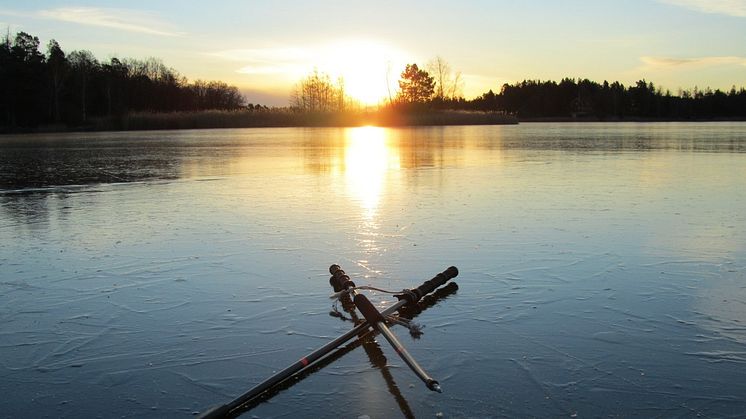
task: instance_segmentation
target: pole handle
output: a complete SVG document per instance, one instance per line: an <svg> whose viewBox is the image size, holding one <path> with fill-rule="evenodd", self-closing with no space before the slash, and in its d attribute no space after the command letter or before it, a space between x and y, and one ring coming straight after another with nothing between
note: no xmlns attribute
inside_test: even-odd
<svg viewBox="0 0 746 419"><path fill-rule="evenodd" d="M459 272L455 266L451 266L431 279L425 282L416 288L408 290L396 296L400 299L404 299L408 301L408 303L416 303L423 297L443 285L449 280L457 276Z"/></svg>
<svg viewBox="0 0 746 419"><path fill-rule="evenodd" d="M355 284L340 266L336 264L330 265L329 271L332 276L331 276L329 281L333 288L335 292L339 292L351 287L354 288Z"/></svg>
<svg viewBox="0 0 746 419"><path fill-rule="evenodd" d="M381 322L385 322L385 319L378 309L376 308L364 294L356 294L353 299L354 303L357 308L363 315L367 322L376 329L379 330L378 324Z"/></svg>

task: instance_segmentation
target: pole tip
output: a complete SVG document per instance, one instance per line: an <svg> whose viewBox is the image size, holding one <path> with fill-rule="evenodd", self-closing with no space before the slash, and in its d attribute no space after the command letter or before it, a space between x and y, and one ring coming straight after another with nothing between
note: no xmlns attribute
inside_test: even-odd
<svg viewBox="0 0 746 419"><path fill-rule="evenodd" d="M219 406L215 406L202 413L197 416L197 419L221 419L229 417L229 412L230 414L231 408L227 405L221 405Z"/></svg>
<svg viewBox="0 0 746 419"><path fill-rule="evenodd" d="M430 390L435 391L439 393L442 393L442 389L437 381L433 380L432 380L427 383L427 386Z"/></svg>

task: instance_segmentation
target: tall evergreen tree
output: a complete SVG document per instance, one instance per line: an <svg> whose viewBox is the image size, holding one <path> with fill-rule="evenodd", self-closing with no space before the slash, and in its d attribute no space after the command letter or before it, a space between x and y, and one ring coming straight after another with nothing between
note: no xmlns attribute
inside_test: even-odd
<svg viewBox="0 0 746 419"><path fill-rule="evenodd" d="M396 99L401 103L425 103L433 97L435 85L434 79L427 71L419 69L417 64L407 64L404 71L401 74L399 82L399 91Z"/></svg>

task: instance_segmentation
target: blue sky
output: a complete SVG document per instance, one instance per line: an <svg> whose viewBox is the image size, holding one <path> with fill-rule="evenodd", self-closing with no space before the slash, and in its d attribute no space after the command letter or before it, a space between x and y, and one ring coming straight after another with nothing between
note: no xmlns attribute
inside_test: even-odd
<svg viewBox="0 0 746 419"><path fill-rule="evenodd" d="M140 58L157 57L190 79L220 79L240 87L252 102L285 105L294 82L315 68L343 78L351 90L359 96L386 96L386 90L394 90L396 78L406 62L424 64L439 55L462 75L464 96L474 97L490 89L497 91L503 83L531 79L589 78L596 81L617 80L629 85L642 77L676 93L679 88L707 87L725 89L746 84L746 0L450 1L215 1L211 2L175 1L0 1L0 25L13 33L22 30L40 37L43 43L54 37L66 51L89 49L102 61L114 56Z"/></svg>

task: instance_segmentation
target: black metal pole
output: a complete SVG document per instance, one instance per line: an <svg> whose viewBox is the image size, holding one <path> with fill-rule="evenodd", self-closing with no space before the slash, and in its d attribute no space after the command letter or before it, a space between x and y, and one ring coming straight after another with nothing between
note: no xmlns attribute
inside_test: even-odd
<svg viewBox="0 0 746 419"><path fill-rule="evenodd" d="M308 354L293 364L273 375L236 398L232 401L223 405L211 408L198 416L199 419L210 419L230 417L232 411L256 397L272 387L295 374L332 351L345 342L351 339L369 327L369 323L365 322L356 326L349 331L314 351ZM387 314L391 314L406 304L406 301L401 300L396 303L383 312Z"/></svg>

